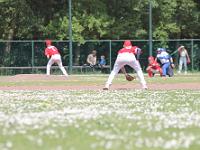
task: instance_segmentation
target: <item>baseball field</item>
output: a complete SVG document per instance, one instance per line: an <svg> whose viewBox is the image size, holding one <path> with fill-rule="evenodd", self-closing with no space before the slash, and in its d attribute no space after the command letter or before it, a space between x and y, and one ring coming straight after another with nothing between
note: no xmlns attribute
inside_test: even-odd
<svg viewBox="0 0 200 150"><path fill-rule="evenodd" d="M21 75L0 77L0 149L9 150L36 150L89 150L95 149L102 150L106 149L111 150L159 150L170 149L183 150L187 149L192 150L200 150L200 74L190 74L186 75L177 75L172 78L164 78L156 77L151 79L146 77L149 88L149 90L141 90L138 81L127 82L123 75L119 75L114 81L110 91L103 91L102 89L107 79L108 75L83 75L71 76L68 78L62 76L28 75Z"/></svg>

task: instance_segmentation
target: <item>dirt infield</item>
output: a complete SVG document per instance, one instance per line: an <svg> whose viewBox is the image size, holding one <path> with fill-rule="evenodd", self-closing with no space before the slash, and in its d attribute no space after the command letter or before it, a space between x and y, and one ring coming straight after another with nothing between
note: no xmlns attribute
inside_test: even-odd
<svg viewBox="0 0 200 150"><path fill-rule="evenodd" d="M68 78L62 75L51 75L49 76L41 74L18 74L20 75L10 76L9 75L8 80L12 82L12 81L14 82L19 81L17 82L22 81L39 81L43 80L47 81L56 80L60 81L68 79Z"/></svg>
<svg viewBox="0 0 200 150"><path fill-rule="evenodd" d="M37 84L39 85L14 85L16 84L8 85L0 85L0 90L102 90L104 82L103 84L93 85L88 84L84 85L56 85L48 86ZM19 75L7 77L4 77L0 78L0 82L4 82L6 83L8 82L13 83L26 82L35 81L33 82L48 81L46 82L57 81L64 82L72 80L72 83L76 78L76 76L72 76L68 78L64 76L58 76L54 75L50 76L42 75L29 75L25 74L23 75ZM148 84L149 90L170 90L183 89L196 90L200 90L200 83L168 83L164 84L154 83L150 83ZM111 90L128 90L141 89L141 87L138 83L134 84L136 83L126 82L128 83L118 84L114 84L111 86Z"/></svg>

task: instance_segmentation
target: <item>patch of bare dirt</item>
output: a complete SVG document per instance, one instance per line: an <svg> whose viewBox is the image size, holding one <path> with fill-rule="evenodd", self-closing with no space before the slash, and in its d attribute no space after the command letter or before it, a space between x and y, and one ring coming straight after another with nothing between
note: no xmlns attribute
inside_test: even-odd
<svg viewBox="0 0 200 150"><path fill-rule="evenodd" d="M75 85L71 86L60 86L62 85L55 86L57 85L49 86L40 86L42 85L34 86L0 86L0 90L102 90L104 82L102 85L83 85L79 86ZM2 78L1 81L19 81L17 82L24 81L37 81L45 80L49 81L54 80L59 80L63 81L67 79L67 77L63 76L53 75L49 76L40 74L22 74L24 75L19 75L13 76L6 78ZM164 84L154 83L148 85L149 89L150 90L170 90L183 89L196 90L200 90L200 84L198 83L174 83L172 84L168 83ZM141 89L141 86L138 84L132 83L128 83L126 84L121 85L117 84L113 84L111 87L111 90L128 90ZM76 77L70 77L68 80L69 80Z"/></svg>

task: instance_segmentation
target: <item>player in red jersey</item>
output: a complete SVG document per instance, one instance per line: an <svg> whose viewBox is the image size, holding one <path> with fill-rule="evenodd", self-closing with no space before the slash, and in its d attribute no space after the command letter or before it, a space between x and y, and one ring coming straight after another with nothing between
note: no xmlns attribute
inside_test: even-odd
<svg viewBox="0 0 200 150"><path fill-rule="evenodd" d="M62 72L65 76L69 76L68 75L65 69L62 64L61 56L58 50L54 45L53 47L51 40L47 40L45 41L46 43L47 48L45 50L45 54L46 56L49 60L47 66L47 72L46 70L47 75L50 75L50 70L51 66L55 63L58 64L58 65Z"/></svg>
<svg viewBox="0 0 200 150"><path fill-rule="evenodd" d="M136 71L141 84L143 89L147 89L146 82L144 78L144 76L138 60L137 61L135 56L137 47L136 46L132 46L132 44L130 40L126 40L124 43L123 48L118 51L118 55L114 65L114 67L106 83L104 90L108 90L111 84L112 84L112 80L114 79L115 75L117 75L120 69L121 69L126 65L128 65Z"/></svg>
<svg viewBox="0 0 200 150"><path fill-rule="evenodd" d="M153 77L155 73L159 73L161 77L162 75L162 70L160 66L157 62L157 60L156 62L153 56L150 56L148 59L149 64L146 70L147 70L148 74L149 77Z"/></svg>

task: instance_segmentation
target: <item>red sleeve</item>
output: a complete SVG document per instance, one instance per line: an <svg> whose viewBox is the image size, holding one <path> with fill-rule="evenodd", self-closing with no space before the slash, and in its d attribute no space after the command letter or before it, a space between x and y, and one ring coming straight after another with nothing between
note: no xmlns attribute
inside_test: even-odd
<svg viewBox="0 0 200 150"><path fill-rule="evenodd" d="M52 50L53 48L53 51L57 51L55 52L59 53L59 49L58 51L57 47L53 46Z"/></svg>
<svg viewBox="0 0 200 150"><path fill-rule="evenodd" d="M158 62L155 61L155 66L160 66Z"/></svg>
<svg viewBox="0 0 200 150"><path fill-rule="evenodd" d="M45 54L46 56L49 55L48 48L45 49Z"/></svg>
<svg viewBox="0 0 200 150"><path fill-rule="evenodd" d="M137 53L137 49L138 47L137 46L133 46L132 49L132 53L135 54Z"/></svg>
<svg viewBox="0 0 200 150"><path fill-rule="evenodd" d="M124 48L123 48L119 50L118 53L119 54L124 52Z"/></svg>

